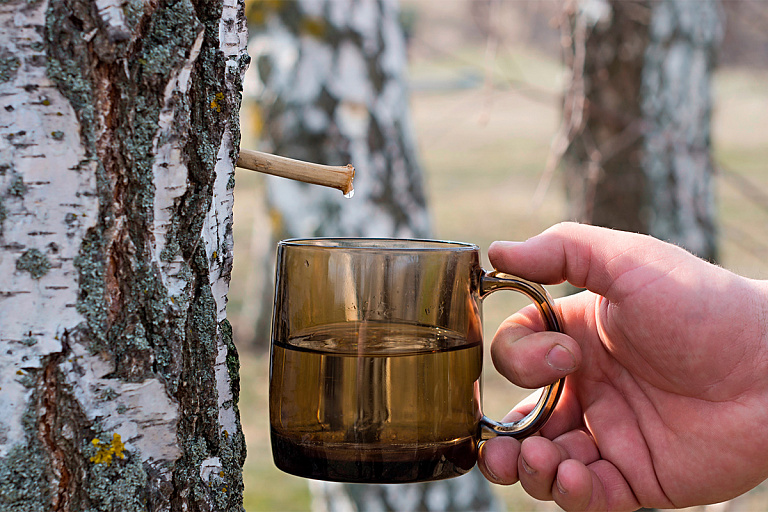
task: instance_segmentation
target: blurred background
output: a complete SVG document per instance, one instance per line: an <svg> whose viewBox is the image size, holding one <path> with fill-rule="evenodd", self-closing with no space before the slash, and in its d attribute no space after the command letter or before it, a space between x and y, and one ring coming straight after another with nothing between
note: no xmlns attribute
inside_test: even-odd
<svg viewBox="0 0 768 512"><path fill-rule="evenodd" d="M566 219L648 233L679 245L748 277L768 279L768 32L768 3L761 0L400 0L247 0L252 64L244 84L241 146L328 165L355 165L355 197L346 200L340 192L238 170L235 191L235 256L228 310L241 360L240 411L248 448L245 472L245 506L248 511L352 510L558 510L551 504L533 501L518 487L491 486L475 474L429 485L397 487L324 485L283 474L272 465L268 426L268 348L275 241L290 236L376 236L425 237L475 242L484 251L493 239L523 240ZM484 379L484 413L500 419L527 392L513 388L487 364ZM484 302L485 336L489 340L500 322L527 302L510 294L495 294ZM768 510L768 496L761 487L743 497L707 510ZM553 297L573 291L560 286L548 288Z"/></svg>

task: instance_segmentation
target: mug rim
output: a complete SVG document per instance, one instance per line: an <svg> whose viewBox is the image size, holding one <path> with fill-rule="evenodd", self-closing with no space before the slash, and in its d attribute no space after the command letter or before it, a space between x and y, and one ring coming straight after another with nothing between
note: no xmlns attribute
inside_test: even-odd
<svg viewBox="0 0 768 512"><path fill-rule="evenodd" d="M411 252L464 251L479 251L479 246L473 243L448 240L417 238L371 237L298 237L280 240L278 245L282 246L305 247L310 248L348 250L381 250Z"/></svg>

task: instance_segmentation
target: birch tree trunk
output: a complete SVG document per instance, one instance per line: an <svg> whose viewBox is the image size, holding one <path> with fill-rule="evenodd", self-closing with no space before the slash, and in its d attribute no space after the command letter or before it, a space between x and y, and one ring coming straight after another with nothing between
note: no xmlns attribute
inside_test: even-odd
<svg viewBox="0 0 768 512"><path fill-rule="evenodd" d="M238 115L242 74L246 66L244 13L238 0L169 0L165 1L5 0L0 7L0 277L0 511L242 510L242 467L245 450L238 412L238 361L225 311L232 252L231 226L233 171L239 140Z"/></svg>
<svg viewBox="0 0 768 512"><path fill-rule="evenodd" d="M411 125L406 79L405 41L398 19L399 8L395 0L303 0L294 2L252 2L248 15L252 36L249 45L254 61L248 81L254 90L256 125L262 125L261 140L265 151L301 160L332 165L353 164L356 170L353 201L336 191L274 177L266 178L266 201L275 239L306 236L369 236L427 237L431 230L422 176ZM270 301L262 301L264 305L255 322L255 340L269 340ZM273 273L273 262L269 260L265 272ZM268 281L266 293L270 298L272 283Z"/></svg>
<svg viewBox="0 0 768 512"><path fill-rule="evenodd" d="M356 169L354 201L347 200L337 192L277 178L268 180L268 201L280 220L279 232L291 236L426 236L430 230L423 180L413 136L407 94L405 41L398 19L399 9L396 0L299 0L275 5L264 2L257 3L249 18L255 20L251 47L262 88L260 98L264 120L263 140L267 150L283 156L332 165L353 164Z"/></svg>
<svg viewBox="0 0 768 512"><path fill-rule="evenodd" d="M711 78L723 29L718 0L694 2L683 0L576 0L570 3L570 25L567 37L572 51L569 56L572 78L566 97L561 135L569 139L564 159L566 191L569 201L569 217L583 222L645 233L676 243L707 259L717 260L717 249L712 158L710 154Z"/></svg>
<svg viewBox="0 0 768 512"><path fill-rule="evenodd" d="M396 0L301 0L276 4L257 2L248 14L255 35L250 45L261 83L260 100L263 109L265 150L289 157L333 165L353 164L356 169L354 199L345 199L338 192L276 178L269 179L267 199L278 222L277 236L300 236L429 237L430 226L422 175L411 125L407 91L405 43ZM494 510L500 507L487 482L477 470L461 477L434 483L391 486L311 482L314 511L434 510Z"/></svg>
<svg viewBox="0 0 768 512"><path fill-rule="evenodd" d="M646 123L643 166L648 176L649 194L654 200L649 222L650 233L659 238L672 241L711 261L718 260L714 181L714 166L711 154L711 123L712 101L711 82L719 46L723 38L723 21L719 0L688 2L684 0L666 0L653 7L649 33L649 44L645 54L641 106Z"/></svg>

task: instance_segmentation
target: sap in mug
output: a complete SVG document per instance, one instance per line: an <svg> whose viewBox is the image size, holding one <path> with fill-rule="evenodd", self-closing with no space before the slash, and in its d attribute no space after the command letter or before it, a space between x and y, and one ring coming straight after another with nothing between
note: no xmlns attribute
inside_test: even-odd
<svg viewBox="0 0 768 512"><path fill-rule="evenodd" d="M498 434L523 438L537 431L551 414L561 391L562 381L545 388L534 410L518 422L502 424L481 415L480 384L483 357L481 306L482 299L494 290L511 289L527 294L537 305L549 329L561 330L549 297L541 286L512 276L483 270L479 263L479 249L472 244L428 240L317 238L284 240L278 246L270 367L270 419L273 454L277 468L298 476L333 481L371 483L400 483L434 480L458 476L470 470L476 464L479 441Z"/></svg>

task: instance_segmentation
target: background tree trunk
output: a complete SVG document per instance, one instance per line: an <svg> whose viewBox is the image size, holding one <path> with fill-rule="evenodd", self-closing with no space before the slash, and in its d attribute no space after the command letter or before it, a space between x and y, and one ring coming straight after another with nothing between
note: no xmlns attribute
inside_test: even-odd
<svg viewBox="0 0 768 512"><path fill-rule="evenodd" d="M322 0L303 0L280 3L277 11L264 11L272 4L256 2L248 18L256 20L251 47L263 89L260 97L264 122L263 141L266 150L284 156L332 165L354 164L356 171L354 201L347 201L336 191L281 179L269 179L267 198L279 219L278 231L289 236L426 236L430 230L422 174L413 137L407 96L405 43L398 17L397 1L356 0L349 2Z"/></svg>
<svg viewBox="0 0 768 512"><path fill-rule="evenodd" d="M345 199L337 192L277 178L268 178L267 197L273 219L277 219L275 234L279 238L301 236L427 237L431 230L422 176L411 126L407 92L405 39L399 21L399 10L396 0L358 0L346 2L327 0L302 0L277 4L258 2L248 11L254 37L250 45L260 79L264 150L289 157L332 165L354 164L356 171L354 199ZM488 483L477 470L462 477L441 482L392 487L375 485L350 485L311 481L314 511L421 510L491 510L499 507Z"/></svg>
<svg viewBox="0 0 768 512"><path fill-rule="evenodd" d="M243 6L236 1L181 0L118 3L111 0L8 0L0 8L0 93L3 108L0 129L0 368L0 510L241 510L244 443L238 415L238 361L225 311L231 261L232 186L239 135L238 118L241 78L247 63Z"/></svg>
<svg viewBox="0 0 768 512"><path fill-rule="evenodd" d="M564 157L565 181L569 205L569 217L583 222L645 233L676 243L707 259L716 260L717 250L712 158L710 154L711 78L723 30L719 4L716 0L693 2L682 0L577 0L569 4L569 29L566 34L571 51L567 59L573 73L564 105L564 121L561 133L569 142Z"/></svg>
<svg viewBox="0 0 768 512"><path fill-rule="evenodd" d="M642 86L642 110L646 124L644 143L644 168L648 177L648 193L653 199L649 225L651 234L659 238L673 241L706 259L716 261L718 256L714 183L714 166L711 154L711 118L712 104L711 83L718 50L723 38L723 24L719 0L710 0L694 3L681 0L667 0L653 6Z"/></svg>

